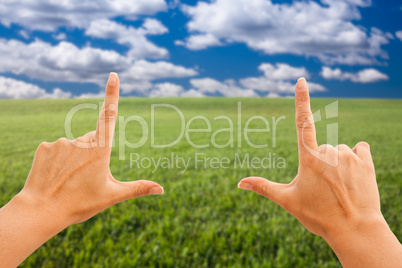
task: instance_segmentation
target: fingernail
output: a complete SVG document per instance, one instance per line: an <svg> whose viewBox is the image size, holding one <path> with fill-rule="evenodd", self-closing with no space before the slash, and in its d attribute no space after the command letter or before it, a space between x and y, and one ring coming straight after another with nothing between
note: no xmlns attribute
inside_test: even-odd
<svg viewBox="0 0 402 268"><path fill-rule="evenodd" d="M112 86L116 86L118 77L116 73L115 72L111 72L109 76L108 83L108 85Z"/></svg>
<svg viewBox="0 0 402 268"><path fill-rule="evenodd" d="M300 77L297 82L296 87L299 92L306 92L308 90L307 85L306 79L304 77Z"/></svg>
<svg viewBox="0 0 402 268"><path fill-rule="evenodd" d="M153 195L162 194L164 193L164 191L163 187L157 186L150 188L148 192L149 195Z"/></svg>
<svg viewBox="0 0 402 268"><path fill-rule="evenodd" d="M240 181L238 184L238 188L245 190L252 190L252 186L251 184L246 182Z"/></svg>

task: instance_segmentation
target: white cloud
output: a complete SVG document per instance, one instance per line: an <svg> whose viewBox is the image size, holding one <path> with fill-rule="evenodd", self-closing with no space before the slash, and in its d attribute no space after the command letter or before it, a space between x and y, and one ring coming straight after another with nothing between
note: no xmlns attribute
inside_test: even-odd
<svg viewBox="0 0 402 268"><path fill-rule="evenodd" d="M255 77L245 78L240 80L240 84L247 88L250 88L264 92L270 92L278 94L278 93L289 94L294 92L294 83L292 83L288 81L279 81L271 80L267 78L262 76L263 77Z"/></svg>
<svg viewBox="0 0 402 268"><path fill-rule="evenodd" d="M180 5L180 1L182 0L169 0L168 3L168 5L170 9L174 9L176 8Z"/></svg>
<svg viewBox="0 0 402 268"><path fill-rule="evenodd" d="M278 98L281 96L279 94L275 93L269 93L269 94L265 96L268 98Z"/></svg>
<svg viewBox="0 0 402 268"><path fill-rule="evenodd" d="M19 99L24 98L22 99L41 98L71 98L71 93L63 91L58 88L54 89L52 93L48 93L43 89L35 85L14 79L0 76L0 99Z"/></svg>
<svg viewBox="0 0 402 268"><path fill-rule="evenodd" d="M303 67L293 67L283 63L277 63L275 66L267 63L263 63L257 68L265 74L259 77L253 77L245 78L240 80L240 84L244 87L264 92L269 92L269 96L276 96L279 94L294 94L294 85L296 80L301 77L309 78L310 76L307 70ZM310 92L314 92L325 91L325 87L321 85L315 83L309 82L309 88Z"/></svg>
<svg viewBox="0 0 402 268"><path fill-rule="evenodd" d="M341 1L352 4L353 5L364 7L371 6L372 2L371 0L338 0L336 1ZM329 3L335 0L323 0L325 1L321 1L324 3Z"/></svg>
<svg viewBox="0 0 402 268"><path fill-rule="evenodd" d="M142 79L147 80L152 80L165 78L176 77L186 77L198 75L195 70L186 68L185 67L173 65L172 63L163 61L151 62L143 60L139 60L134 63L128 71L127 74L131 77L138 80Z"/></svg>
<svg viewBox="0 0 402 268"><path fill-rule="evenodd" d="M19 35L26 39L29 39L30 37L27 31L23 30L21 30L17 33L19 33Z"/></svg>
<svg viewBox="0 0 402 268"><path fill-rule="evenodd" d="M93 20L112 18L122 16L128 19L136 19L141 15L151 15L161 11L167 11L167 3L163 0L138 0L134 1L128 0L111 1L105 0L94 1L90 0L63 0L59 1L49 0L34 1L30 0L22 0L18 1L10 0L2 0L0 4L0 23L6 26L10 26L13 23L20 25L28 29L47 31L53 31L59 27L64 26L69 27L86 28Z"/></svg>
<svg viewBox="0 0 402 268"><path fill-rule="evenodd" d="M202 34L198 35L192 35L184 42L180 40L176 40L174 44L179 45L186 46L188 49L193 50L199 50L204 49L211 46L218 46L222 45L221 43L214 35L210 34Z"/></svg>
<svg viewBox="0 0 402 268"><path fill-rule="evenodd" d="M175 76L179 77L191 76L196 74L194 70L174 65L168 62L149 62L144 60L134 61L133 65L125 72L123 70L119 75L121 83L122 93L136 92L138 96L161 97L193 97L216 96L241 97L257 97L261 95L267 97L276 97L289 96L293 95L295 80L301 76L309 77L308 71L303 67L295 67L280 63L274 65L266 63L261 64L258 68L264 75L257 77L250 77L238 80L228 79L222 82L211 78L190 79L191 88L187 90L180 85L168 82L152 84L151 81L162 78ZM8 78L2 78L0 81L0 98L68 98L73 96L70 92L65 92L57 88L52 93L48 93L35 85ZM87 82L97 83L103 87L107 78L103 73L99 74L93 74L89 80L83 80ZM79 98L102 98L105 92L101 91L98 93L84 93L75 97ZM309 86L310 92L314 92L325 91L325 88L319 84L309 82ZM71 76L77 77L75 73L70 73Z"/></svg>
<svg viewBox="0 0 402 268"><path fill-rule="evenodd" d="M402 31L397 31L395 34L396 37L402 41Z"/></svg>
<svg viewBox="0 0 402 268"><path fill-rule="evenodd" d="M190 82L194 89L204 95L215 95L235 97L254 97L262 95L266 97L273 97L288 96L294 94L295 83L298 78L302 76L307 78L310 76L307 70L303 67L295 67L282 63L273 64L263 63L257 68L265 74L258 77L250 77L237 80L230 79L220 82L211 78L191 79ZM317 83L309 82L309 89L311 93L326 91L325 87Z"/></svg>
<svg viewBox="0 0 402 268"><path fill-rule="evenodd" d="M274 80L293 80L297 79L301 77L309 78L309 74L305 67L293 67L287 64L281 63L277 63L275 66L271 64L266 63L262 63L258 68L259 70L263 72L265 77Z"/></svg>
<svg viewBox="0 0 402 268"><path fill-rule="evenodd" d="M189 90L186 91L182 86L170 83L161 83L153 86L153 87L147 95L147 96L152 97L203 97L204 95L200 92L193 89Z"/></svg>
<svg viewBox="0 0 402 268"><path fill-rule="evenodd" d="M144 94L152 85L149 81L166 78L177 78L188 77L197 75L197 72L195 70L175 65L171 63L163 61L155 62L150 62L143 60L139 60L141 61L137 61L125 71L121 72L119 75L121 79L122 83L122 89L124 93L135 92Z"/></svg>
<svg viewBox="0 0 402 268"><path fill-rule="evenodd" d="M164 58L170 53L164 48L158 47L147 39L145 35L154 35L167 33L168 29L160 22L154 19L146 19L141 27L137 28L124 26L124 25L105 19L102 19L91 22L88 28L86 29L85 34L89 36L105 39L112 39L121 44L128 45L130 49L126 56L134 59L155 58Z"/></svg>
<svg viewBox="0 0 402 268"><path fill-rule="evenodd" d="M162 83L160 84L156 84L149 94L149 97L175 97L179 96L183 93L184 89L179 85L174 84L170 83Z"/></svg>
<svg viewBox="0 0 402 268"><path fill-rule="evenodd" d="M196 70L175 65L166 61L149 62L145 60L137 60L129 56L125 56L111 50L104 50L96 48L88 47L79 48L71 43L63 41L56 45L52 46L51 44L38 40L28 44L14 40L6 40L0 38L0 57L3 61L0 65L0 72L7 72L19 75L23 74L31 78L47 81L72 82L82 82L98 84L103 87L106 82L105 78L109 72L114 71L118 73L122 81L122 89L124 93L136 91L142 93L153 86L150 81L165 78L176 78L193 76L197 74Z"/></svg>
<svg viewBox="0 0 402 268"><path fill-rule="evenodd" d="M182 5L180 9L191 18L186 27L193 35L181 42L175 44L183 44L192 49L200 49L212 46L235 42L244 43L251 48L269 54L293 54L318 57L322 61L328 64L340 63L345 64L370 64L378 62L378 58L386 58L388 54L380 47L389 42L389 35L374 28L367 32L364 28L353 24L353 21L360 20L361 15L357 7L365 7L371 5L371 1L361 0L345 0L341 1L329 0L322 0L323 5L313 1L295 1L291 4L275 4L268 0L218 0L210 2L199 1L195 6ZM206 38L196 38L200 36L208 36L209 42L205 42Z"/></svg>
<svg viewBox="0 0 402 268"><path fill-rule="evenodd" d="M97 93L85 93L81 94L78 96L75 97L77 98L104 98L105 94L105 92L99 92Z"/></svg>
<svg viewBox="0 0 402 268"><path fill-rule="evenodd" d="M28 44L15 40L10 40L0 39L0 57L2 60L0 67L0 72L10 72L18 75L23 74L29 77L46 81L81 82L86 82L99 83L99 79L98 75L104 76L105 72L113 70L119 71L131 63L128 59L114 51L103 50L89 47L84 47L81 49L71 43L63 41L54 46L48 43L38 40Z"/></svg>
<svg viewBox="0 0 402 268"><path fill-rule="evenodd" d="M353 82L362 83L369 83L376 82L384 80L388 80L389 78L386 74L382 73L376 69L370 68L362 70L356 73L344 72L339 69L340 68L332 69L328 67L323 67L321 73L322 76L326 79L331 79L340 80L342 81L349 80Z"/></svg>
<svg viewBox="0 0 402 268"><path fill-rule="evenodd" d="M155 19L147 18L144 22L142 26L143 29L146 34L154 35L158 35L167 33L169 31L160 21Z"/></svg>
<svg viewBox="0 0 402 268"><path fill-rule="evenodd" d="M66 40L67 38L66 34L62 32L57 34L52 35L53 38L57 40Z"/></svg>
<svg viewBox="0 0 402 268"><path fill-rule="evenodd" d="M71 98L73 93L64 91L63 90L59 88L55 88L51 94L47 94L41 98L49 98L53 99L58 98Z"/></svg>
<svg viewBox="0 0 402 268"><path fill-rule="evenodd" d="M205 97L205 95L204 95L200 92L193 89L189 89L191 90L184 91L181 95L181 97Z"/></svg>
<svg viewBox="0 0 402 268"><path fill-rule="evenodd" d="M158 12L167 10L167 3L163 0L140 0L132 1L128 0L110 1L103 0L97 1L82 0L60 1L49 0L39 1L22 0L17 2L10 0L5 0L0 2L0 23L4 25L18 24L24 28L19 34L29 39L28 33L34 30L53 32L52 37L60 41L56 46L37 39L30 43L26 43L15 40L0 39L0 57L2 61L0 68L0 73L12 73L46 81L95 83L103 88L108 72L113 71L118 72L122 82L123 93L136 92L141 95L147 92L152 87L152 81L156 79L194 76L198 73L193 69L175 65L165 61L148 62L144 59L158 59L167 58L169 54L168 50L158 46L148 40L146 36L165 34L169 30L159 21L152 18L145 18L142 25L138 27L127 26L110 20L117 17L123 17L129 20L137 20L145 15L152 15ZM85 35L93 38L108 39L128 47L128 52L121 54L114 50L94 48L88 41L86 46L81 47L66 41L66 33L58 31L60 27L85 29ZM82 97L97 97L99 94L82 94Z"/></svg>
<svg viewBox="0 0 402 268"><path fill-rule="evenodd" d="M238 86L234 80L227 80L223 82L220 82L214 79L210 78L203 78L201 79L191 79L190 81L191 85L195 88L195 90L205 95L215 95L217 94L221 96L240 97L256 97L259 95L254 91L249 89L245 89Z"/></svg>

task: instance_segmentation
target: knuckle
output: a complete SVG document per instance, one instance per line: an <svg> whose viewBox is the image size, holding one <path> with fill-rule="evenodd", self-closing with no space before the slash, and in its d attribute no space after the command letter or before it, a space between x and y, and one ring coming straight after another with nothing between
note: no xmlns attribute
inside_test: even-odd
<svg viewBox="0 0 402 268"><path fill-rule="evenodd" d="M301 129L310 127L311 126L314 124L314 120L312 114L310 113L300 112L302 113L298 113L297 118L296 116L297 127Z"/></svg>
<svg viewBox="0 0 402 268"><path fill-rule="evenodd" d="M84 137L80 137L75 140L71 141L71 144L75 147L73 148L78 148L85 149L92 148L96 146L92 140L91 139L91 138Z"/></svg>
<svg viewBox="0 0 402 268"><path fill-rule="evenodd" d="M88 140L87 138L82 136L83 137L78 137L74 140L72 142L74 145L80 143L84 143L88 141Z"/></svg>
<svg viewBox="0 0 402 268"><path fill-rule="evenodd" d="M325 171L328 167L328 164L332 164L337 162L336 160L338 156L339 151L332 146L327 144L324 144L319 146L316 152L318 153L314 154L305 155L303 165L313 170L320 173Z"/></svg>
<svg viewBox="0 0 402 268"><path fill-rule="evenodd" d="M351 151L351 149L345 144L340 144L336 146L335 149L339 150L340 151Z"/></svg>
<svg viewBox="0 0 402 268"><path fill-rule="evenodd" d="M109 106L108 104L106 108L105 106L104 112L105 118L108 119L112 118L113 120L117 115L117 108L115 104L109 104Z"/></svg>
<svg viewBox="0 0 402 268"><path fill-rule="evenodd" d="M139 182L137 182L139 183L132 188L132 193L134 197L137 197L146 195L148 191L148 189L143 183Z"/></svg>
<svg viewBox="0 0 402 268"><path fill-rule="evenodd" d="M320 152L325 152L327 145L328 144L323 144L319 146L318 149Z"/></svg>
<svg viewBox="0 0 402 268"><path fill-rule="evenodd" d="M39 145L37 150L40 151L48 151L50 148L50 143L46 142L41 142L43 143L39 143L41 144Z"/></svg>
<svg viewBox="0 0 402 268"><path fill-rule="evenodd" d="M267 185L265 184L260 184L255 187L255 191L259 194L266 196L267 196L268 190L269 190Z"/></svg>
<svg viewBox="0 0 402 268"><path fill-rule="evenodd" d="M338 154L338 150L333 146L330 144L324 144L323 146L325 153L332 154L332 155L336 155Z"/></svg>
<svg viewBox="0 0 402 268"><path fill-rule="evenodd" d="M369 149L370 147L370 146L367 142L363 141L360 142L355 145L358 147L363 147Z"/></svg>
<svg viewBox="0 0 402 268"><path fill-rule="evenodd" d="M337 154L338 150L333 146L330 144L325 144L325 149L327 153L332 154L332 155Z"/></svg>
<svg viewBox="0 0 402 268"><path fill-rule="evenodd" d="M61 146L65 146L70 144L70 141L67 139L63 137L61 138L60 138L54 143L57 145Z"/></svg>
<svg viewBox="0 0 402 268"><path fill-rule="evenodd" d="M318 152L321 154L325 154L335 149L334 147L328 144L323 144L318 147Z"/></svg>
<svg viewBox="0 0 402 268"><path fill-rule="evenodd" d="M331 145L326 145L325 154L328 155L328 156L330 160L334 160L339 157L341 156L341 151L343 150L339 150L339 148L334 147Z"/></svg>

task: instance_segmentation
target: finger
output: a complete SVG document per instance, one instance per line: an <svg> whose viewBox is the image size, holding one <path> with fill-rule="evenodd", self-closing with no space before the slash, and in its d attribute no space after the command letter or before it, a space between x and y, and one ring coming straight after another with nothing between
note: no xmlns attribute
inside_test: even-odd
<svg viewBox="0 0 402 268"><path fill-rule="evenodd" d="M82 136L77 138L75 141L84 142L93 142L95 138L96 134L96 131L93 131L89 132Z"/></svg>
<svg viewBox="0 0 402 268"><path fill-rule="evenodd" d="M299 158L302 159L309 151L318 149L316 138L316 134L313 116L311 111L310 104L310 100L307 82L304 78L300 78L297 83L295 89L295 97L296 119L296 124L298 140L299 152Z"/></svg>
<svg viewBox="0 0 402 268"><path fill-rule="evenodd" d="M81 137L79 137L76 139L71 141L71 143L77 147L82 148L90 148L97 147L96 143L94 143L95 139L96 131L92 131L87 133Z"/></svg>
<svg viewBox="0 0 402 268"><path fill-rule="evenodd" d="M365 161L372 161L372 158L370 150L370 145L366 142L358 142L352 150L358 157Z"/></svg>
<svg viewBox="0 0 402 268"><path fill-rule="evenodd" d="M114 185L114 190L113 188L112 193L115 199L115 203L121 202L130 199L137 197L149 195L163 194L164 190L160 185L152 181L144 180L137 180L139 181L123 182L117 181Z"/></svg>
<svg viewBox="0 0 402 268"><path fill-rule="evenodd" d="M340 144L336 146L335 149L337 149L339 151L350 151L351 149L350 147L344 144Z"/></svg>
<svg viewBox="0 0 402 268"><path fill-rule="evenodd" d="M263 178L257 177L249 177L241 180L238 185L238 188L246 190L250 190L268 198L282 207L286 200L285 190L288 186L287 184L283 184L272 182Z"/></svg>
<svg viewBox="0 0 402 268"><path fill-rule="evenodd" d="M92 131L90 132L89 132L82 136L83 139L89 139L89 140L94 138L96 135L96 131Z"/></svg>
<svg viewBox="0 0 402 268"><path fill-rule="evenodd" d="M117 74L112 72L110 73L106 88L105 98L100 114L97 125L96 133L95 138L97 141L99 147L104 147L111 148L114 132L116 121L118 107L119 93L119 80Z"/></svg>

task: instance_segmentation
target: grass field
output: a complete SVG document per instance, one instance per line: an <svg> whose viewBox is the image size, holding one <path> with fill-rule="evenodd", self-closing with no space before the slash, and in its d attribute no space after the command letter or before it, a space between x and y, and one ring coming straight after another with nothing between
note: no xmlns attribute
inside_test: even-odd
<svg viewBox="0 0 402 268"><path fill-rule="evenodd" d="M49 241L24 262L20 267L341 267L336 257L324 240L311 234L295 219L271 201L251 192L237 189L237 182L245 176L253 175L265 177L278 182L290 182L297 173L298 163L293 99L243 99L221 98L187 99L140 99L124 98L120 100L119 115L127 117L137 113L150 124L151 104L166 103L174 105L182 111L187 121L193 116L202 115L211 120L212 132L229 126L225 120L212 120L217 116L225 115L231 117L234 123L234 147L216 148L211 145L211 133L191 133L191 140L198 144L210 144L209 148L199 149L190 146L185 138L171 148L151 148L150 138L143 147L135 149L126 148L124 154L125 160L119 160L119 147L112 151L111 170L117 180L151 179L165 187L165 193L161 196L149 196L121 203L99 214L83 224L71 226ZM402 239L402 138L402 100L361 100L339 99L339 117L317 124L318 141L323 144L326 140L326 122L339 122L339 142L353 146L362 139L370 143L375 164L381 199L382 210L391 228L398 237ZM53 141L65 135L64 122L67 112L76 104L89 102L97 104L99 100L70 100L0 100L0 206L4 205L21 190L30 169L35 150L42 141ZM233 168L212 168L191 162L186 172L179 168L159 169L130 168L130 153L137 153L143 157L157 158L174 154L188 159L201 152L206 157L228 157ZM244 139L244 135L240 138L242 145L238 147L237 122L237 108L240 100L242 108L241 126L253 115L263 115L272 124L272 117L287 116L276 127L276 146L273 142L274 133L250 133L250 139L257 144L268 143L268 148L256 149L249 146ZM172 110L160 109L155 113L156 123L155 140L159 143L175 140L181 130L177 113ZM286 166L281 168L233 167L236 153L241 156L249 153L251 157L261 158L271 153L285 160ZM73 133L77 136L95 129L98 111L87 109L79 112L73 118ZM141 128L134 122L127 125L125 130L126 138L132 142L139 140L142 136ZM323 109L326 105L332 103L334 99L312 99L312 110ZM223 144L228 141L229 133L225 132L216 136L217 144ZM195 119L191 128L205 128L205 123ZM262 121L253 121L252 127L262 127Z"/></svg>

